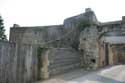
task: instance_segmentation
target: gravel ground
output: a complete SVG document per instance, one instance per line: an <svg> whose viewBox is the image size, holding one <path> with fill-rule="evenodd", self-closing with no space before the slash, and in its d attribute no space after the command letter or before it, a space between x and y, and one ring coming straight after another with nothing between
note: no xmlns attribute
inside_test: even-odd
<svg viewBox="0 0 125 83"><path fill-rule="evenodd" d="M38 83L125 83L125 65L114 65L116 66L108 67L94 71L87 71L80 69L72 71L71 72L56 76L48 80L41 82L35 82Z"/></svg>

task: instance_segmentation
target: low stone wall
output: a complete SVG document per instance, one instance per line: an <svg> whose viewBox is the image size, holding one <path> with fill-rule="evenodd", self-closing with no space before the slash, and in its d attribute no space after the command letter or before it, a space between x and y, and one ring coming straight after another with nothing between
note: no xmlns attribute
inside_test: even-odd
<svg viewBox="0 0 125 83"><path fill-rule="evenodd" d="M80 60L81 62L80 57L80 53L77 51L73 49L67 48L51 48L53 49L49 49L48 57L49 63L48 69L50 77L60 73L63 73L69 71L73 69L80 68Z"/></svg>
<svg viewBox="0 0 125 83"><path fill-rule="evenodd" d="M16 57L14 53L15 49L15 45L16 44L5 41L0 41L0 83L16 83L14 82L16 75L16 62L15 64Z"/></svg>

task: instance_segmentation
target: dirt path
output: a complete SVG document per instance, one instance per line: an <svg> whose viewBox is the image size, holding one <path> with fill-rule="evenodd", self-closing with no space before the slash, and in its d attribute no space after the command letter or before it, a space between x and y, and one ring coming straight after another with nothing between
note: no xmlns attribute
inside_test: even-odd
<svg viewBox="0 0 125 83"><path fill-rule="evenodd" d="M90 72L86 71L82 70L82 69L69 72L70 73L66 73L62 75L59 75L51 79L47 80L43 82L36 82L39 83L125 83L125 65L117 65L115 66L109 67L95 71L92 72L91 70Z"/></svg>

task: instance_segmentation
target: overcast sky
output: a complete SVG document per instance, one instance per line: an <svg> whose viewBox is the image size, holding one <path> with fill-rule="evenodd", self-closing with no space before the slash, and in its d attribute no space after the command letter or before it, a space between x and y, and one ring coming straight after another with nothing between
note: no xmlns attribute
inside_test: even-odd
<svg viewBox="0 0 125 83"><path fill-rule="evenodd" d="M6 33L8 36L9 32L9 28L15 23L20 25L21 26L36 26L49 25L62 24L64 19L68 17L70 17L84 12L85 10L85 8L91 8L95 13L99 21L103 22L108 21L117 20L121 20L121 17L125 15L125 0L0 0L0 13L2 16L3 17L6 29Z"/></svg>

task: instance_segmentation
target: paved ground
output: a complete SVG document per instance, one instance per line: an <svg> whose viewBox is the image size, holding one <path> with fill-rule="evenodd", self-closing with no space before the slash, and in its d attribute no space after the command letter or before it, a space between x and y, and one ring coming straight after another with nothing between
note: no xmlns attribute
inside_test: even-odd
<svg viewBox="0 0 125 83"><path fill-rule="evenodd" d="M55 77L50 79L43 82L36 82L39 83L125 83L125 65L118 65L114 66L101 69L94 71L86 71L81 69L72 71L68 73L66 73L62 75L55 76Z"/></svg>

